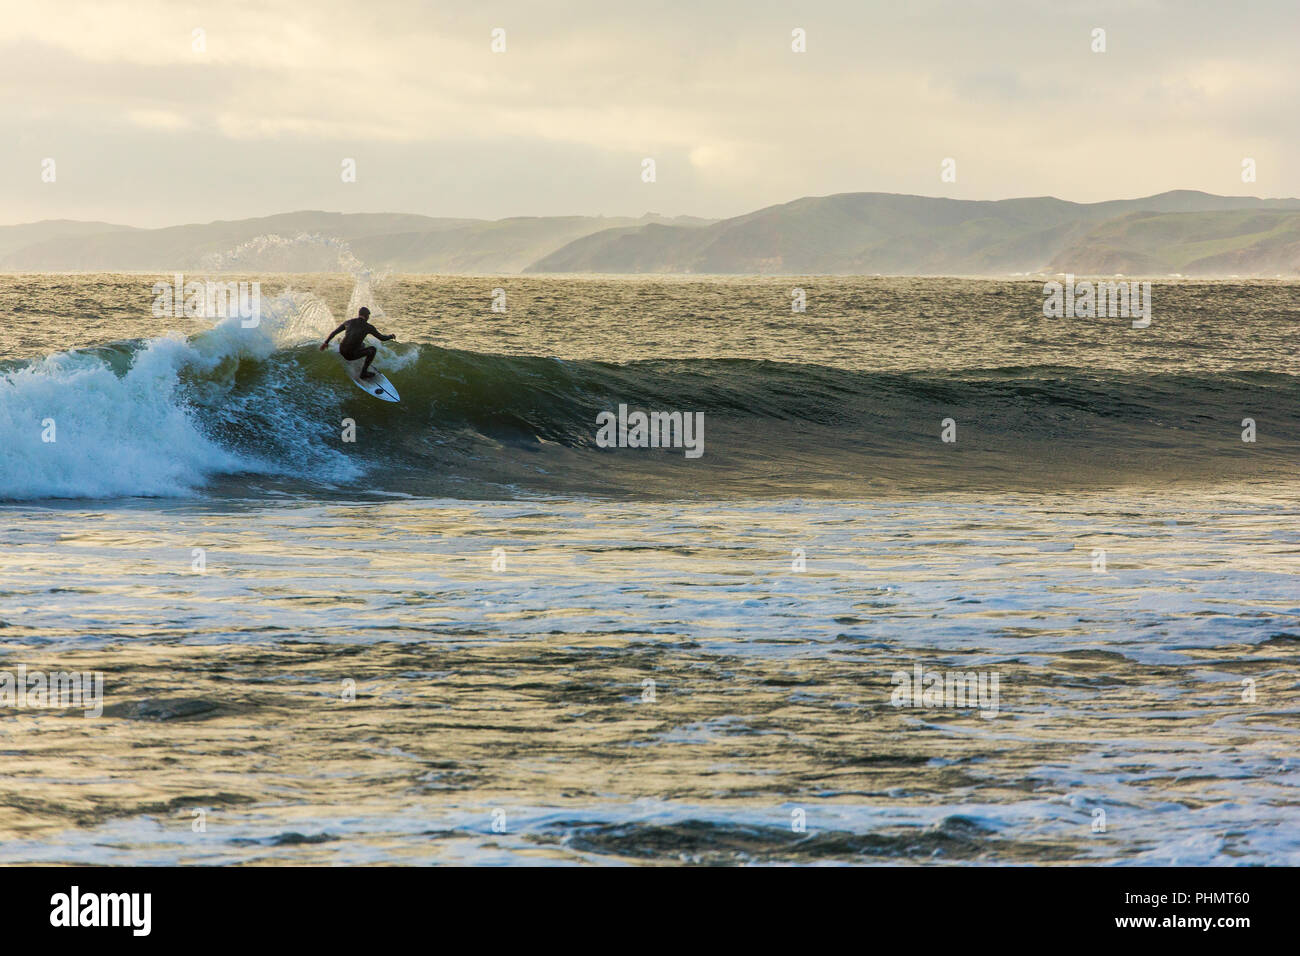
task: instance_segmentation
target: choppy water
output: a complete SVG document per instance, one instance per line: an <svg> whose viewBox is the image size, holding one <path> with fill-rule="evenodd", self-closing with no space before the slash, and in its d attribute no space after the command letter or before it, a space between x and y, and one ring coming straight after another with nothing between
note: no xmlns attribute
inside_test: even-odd
<svg viewBox="0 0 1300 956"><path fill-rule="evenodd" d="M0 709L0 862L1300 862L1297 657L1300 652L1296 286L1280 283L1158 285L1152 327L1041 317L1041 283L907 279L698 280L392 279L375 286L338 277L263 277L264 321L259 329L149 317L151 276L12 277L0 283L0 307L17 312L20 330L0 356L0 669L104 671L105 713ZM362 301L401 339L378 360L405 399L391 407L362 396L312 344ZM704 411L706 452L596 448L594 416L617 405ZM896 676L916 669L998 677L996 707L895 707ZM807 289L809 313L789 313L792 285ZM493 288L506 288L508 312L490 312ZM944 417L956 421L957 443L938 440ZM342 419L357 423L357 442L340 441ZM1257 442L1240 440L1245 417L1257 421ZM57 442L40 440L45 418L58 422Z"/></svg>

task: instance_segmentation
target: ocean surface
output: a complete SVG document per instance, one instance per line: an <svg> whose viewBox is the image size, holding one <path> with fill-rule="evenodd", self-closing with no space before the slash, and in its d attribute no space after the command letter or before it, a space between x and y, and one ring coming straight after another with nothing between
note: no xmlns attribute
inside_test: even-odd
<svg viewBox="0 0 1300 956"><path fill-rule="evenodd" d="M260 321L154 316L156 275L7 275L0 283L0 618L0 672L102 672L104 712L0 704L0 863L1300 864L1300 283L1155 281L1149 329L1122 319L1044 318L1043 279L377 276L361 273L221 275L260 284ZM403 396L395 406L365 396L318 342L362 304L397 341L380 346L377 364ZM702 449L607 447L597 416L632 411L703 414ZM899 694L938 675L938 697Z"/></svg>

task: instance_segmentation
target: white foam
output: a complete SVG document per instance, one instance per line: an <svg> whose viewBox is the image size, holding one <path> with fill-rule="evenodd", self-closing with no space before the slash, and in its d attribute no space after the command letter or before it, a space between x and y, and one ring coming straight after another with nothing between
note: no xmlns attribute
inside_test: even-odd
<svg viewBox="0 0 1300 956"><path fill-rule="evenodd" d="M151 341L134 354L126 375L118 375L103 358L88 353L59 353L0 377L0 499L145 497L190 495L215 474L273 470L255 457L235 454L204 435L183 395L182 372L204 377L227 365L231 376L242 360L265 360L279 347L312 337L305 326L321 323L301 294L287 293L265 303L259 325L246 329L241 318L229 318L187 339L176 331Z"/></svg>

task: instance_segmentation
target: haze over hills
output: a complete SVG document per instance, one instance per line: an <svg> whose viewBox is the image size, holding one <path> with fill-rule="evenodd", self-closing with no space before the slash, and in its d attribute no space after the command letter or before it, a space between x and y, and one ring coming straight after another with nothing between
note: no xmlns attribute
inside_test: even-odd
<svg viewBox="0 0 1300 956"><path fill-rule="evenodd" d="M81 238L103 233L136 231L129 227L100 222L84 222L72 220L46 220L35 223L18 225L0 226L0 262L11 254L28 247L38 245L46 241Z"/></svg>
<svg viewBox="0 0 1300 956"><path fill-rule="evenodd" d="M1053 260L1054 270L1098 274L1121 272L1128 274L1237 275L1294 275L1300 271L1300 212L1269 209L1240 209L1214 212L1158 213L1136 212L1101 223L1057 253Z"/></svg>
<svg viewBox="0 0 1300 956"><path fill-rule="evenodd" d="M1159 272L1186 272L1201 264L1194 256L1164 252L1157 232L1144 233L1140 244L1131 230L1106 231L1101 227L1131 215L1191 216L1186 227L1166 232L1171 242L1190 243L1199 231L1221 243L1236 237L1231 273L1296 272L1300 261L1293 246L1288 268L1275 267L1288 256L1281 239L1258 233L1258 224L1241 211L1278 210L1300 223L1300 200L1215 196L1201 192L1174 191L1143 199L1079 204L1048 197L994 201L968 201L891 194L861 193L805 198L692 230L657 224L600 232L577 240L528 267L530 272L624 272L784 274L1005 274L1043 271L1093 272L1104 262L1106 271L1132 273L1160 265ZM1207 271L1228 264L1226 258L1205 261ZM1176 261L1184 268L1162 268L1161 263ZM1257 252L1251 243L1258 240L1268 245ZM1077 252L1081 263L1073 268L1071 256Z"/></svg>
<svg viewBox="0 0 1300 956"><path fill-rule="evenodd" d="M345 214L308 211L251 219L148 229L61 220L0 228L0 271L188 271L225 268L246 271L311 271L335 269L348 254L369 268L448 274L578 273L741 274L904 274L996 275L1069 271L1077 274L1292 275L1300 273L1300 200L1219 196L1181 189L1140 199L1081 204L1048 197L979 201L877 193L851 193L804 198L720 221L681 217L536 217L489 220L436 218L412 214Z"/></svg>
<svg viewBox="0 0 1300 956"><path fill-rule="evenodd" d="M711 222L690 217L667 219L648 214L640 219L604 217L522 217L494 221L429 217L415 214L345 214L316 211L303 211L256 218L149 229L104 224L51 221L0 228L0 271L163 271L219 268L279 271L337 270L344 247L366 266L400 271L457 274L519 272L533 262L578 237L603 230L660 221L686 226ZM332 243L304 241L312 238L343 241Z"/></svg>

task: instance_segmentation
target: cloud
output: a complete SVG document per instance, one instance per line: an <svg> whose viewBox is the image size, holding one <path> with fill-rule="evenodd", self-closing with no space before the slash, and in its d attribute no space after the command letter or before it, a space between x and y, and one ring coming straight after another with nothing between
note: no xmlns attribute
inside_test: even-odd
<svg viewBox="0 0 1300 956"><path fill-rule="evenodd" d="M1281 165L1300 149L1300 127L1293 108L1300 82L1291 48L1300 16L1289 3L1262 3L1243 9L1157 0L1046 4L1014 0L995 5L919 0L905 6L831 1L799 7L721 0L705 5L675 0L637 8L594 2L503 2L484 7L395 0L283 0L275 5L241 0L201 9L154 0L73 1L16 7L0 24L0 120L35 151L64 141L89 178L100 158L139 168L159 157L157 175L119 184L113 201L138 211L163 189L187 195L187 218L227 214L231 203L270 212L295 202L405 209L417 182L455 182L427 212L487 215L635 211L647 202L637 174L644 155L661 163L654 205L664 212L727 215L808 194L869 189L978 198L1047 193L1088 200L1185 187L1229 192L1242 155L1265 157L1256 191L1272 195L1300 194L1300 168ZM42 212L68 195L19 182L0 184L6 207ZM364 157L371 177L351 192L337 193L331 176L313 181L314 169L336 170L341 155ZM220 168L243 170L221 179L191 147L197 133L210 148L226 144ZM937 163L947 155L959 159L957 183L940 183ZM808 52L792 53L788 39L795 25L808 30ZM1090 52L1091 29L1107 29L1108 52ZM301 171L292 190L270 171L291 168ZM489 48L494 27L506 29L507 52Z"/></svg>
<svg viewBox="0 0 1300 956"><path fill-rule="evenodd" d="M171 111L159 109L128 109L125 114L127 121L137 126L154 129L175 130L188 129L194 127L192 120Z"/></svg>

